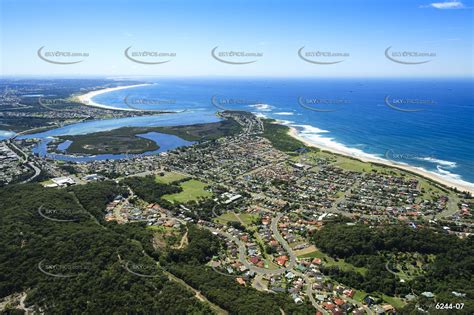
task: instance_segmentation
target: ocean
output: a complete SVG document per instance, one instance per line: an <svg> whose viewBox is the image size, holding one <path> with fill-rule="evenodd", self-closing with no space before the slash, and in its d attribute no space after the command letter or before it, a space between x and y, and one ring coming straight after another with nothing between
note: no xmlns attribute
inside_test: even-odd
<svg viewBox="0 0 474 315"><path fill-rule="evenodd" d="M144 126L198 123L216 121L215 112L223 109L247 110L262 116L276 119L297 129L301 136L314 143L342 150L350 155L376 157L423 168L447 178L474 183L474 129L473 125L474 109L474 80L470 79L277 79L183 78L150 81L151 85L105 93L93 98L96 103L123 108L183 111L177 114L164 115L159 117L141 117L81 123L42 133L42 137L64 134L79 134L111 129L123 126Z"/></svg>

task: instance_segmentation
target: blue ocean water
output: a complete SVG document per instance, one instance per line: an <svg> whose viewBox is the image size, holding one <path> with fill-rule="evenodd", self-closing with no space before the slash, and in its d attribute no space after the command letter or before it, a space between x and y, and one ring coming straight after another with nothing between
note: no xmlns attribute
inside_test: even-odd
<svg viewBox="0 0 474 315"><path fill-rule="evenodd" d="M223 109L234 109L247 110L280 120L297 128L305 138L319 144L340 149L356 156L370 155L420 167L447 177L474 182L474 129L473 125L474 109L474 81L469 79L265 79L171 79L157 81L152 85L98 95L94 100L99 103L126 108L131 102L134 107L145 109L180 110L185 109L196 115L204 115Z"/></svg>
<svg viewBox="0 0 474 315"><path fill-rule="evenodd" d="M95 102L115 107L166 110L186 110L182 113L162 115L158 117L141 117L80 123L41 133L41 137L62 134L79 134L112 129L124 126L143 126L184 124L216 121L215 112L224 109L246 110L279 120L298 129L301 135L314 143L338 149L352 155L378 157L423 168L452 179L474 183L474 129L473 125L474 109L474 81L470 79L272 79L182 78L150 81L151 85L105 93L94 97Z"/></svg>

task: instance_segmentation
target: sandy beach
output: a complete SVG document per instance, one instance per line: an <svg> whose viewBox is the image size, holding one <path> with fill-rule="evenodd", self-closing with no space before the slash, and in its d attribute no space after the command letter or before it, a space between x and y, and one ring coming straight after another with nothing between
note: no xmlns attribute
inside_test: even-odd
<svg viewBox="0 0 474 315"><path fill-rule="evenodd" d="M143 111L138 109L126 108L118 108L101 104L96 102L92 100L92 98L101 94L120 90L127 89L150 85L148 82L144 84L140 84L107 88L89 92L82 95L76 96L76 99L81 103L85 105L94 107L98 108L115 110L126 111Z"/></svg>
<svg viewBox="0 0 474 315"><path fill-rule="evenodd" d="M313 143L299 134L296 128L289 126L289 135L309 146L318 148L322 150L346 156L357 159L363 162L368 162L375 163L397 168L415 173L447 187L456 188L461 191L467 191L474 194L474 184L458 180L446 178L436 173L425 170L421 168L398 163L393 162L386 159L366 156L358 156L354 154L349 154L345 151L336 148Z"/></svg>

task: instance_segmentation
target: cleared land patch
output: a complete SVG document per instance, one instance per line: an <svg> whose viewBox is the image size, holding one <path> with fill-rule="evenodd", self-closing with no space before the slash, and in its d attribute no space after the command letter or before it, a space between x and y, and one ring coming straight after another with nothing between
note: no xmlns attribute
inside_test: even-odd
<svg viewBox="0 0 474 315"><path fill-rule="evenodd" d="M162 196L162 198L171 202L184 203L195 200L212 196L212 193L206 190L207 184L197 180L192 179L192 180L187 181L180 183L180 187L184 190L175 194L170 194Z"/></svg>

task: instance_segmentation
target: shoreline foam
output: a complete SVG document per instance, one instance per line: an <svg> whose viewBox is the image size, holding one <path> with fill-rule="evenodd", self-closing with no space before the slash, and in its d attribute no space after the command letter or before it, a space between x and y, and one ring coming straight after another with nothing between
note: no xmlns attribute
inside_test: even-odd
<svg viewBox="0 0 474 315"><path fill-rule="evenodd" d="M320 138L321 142L318 143L304 137L304 133L299 131L288 122L283 122L283 124L290 128L288 134L294 138L302 142L306 145L311 147L315 147L325 151L338 154L359 160L365 162L374 163L396 168L411 172L450 188L456 188L460 191L467 191L474 194L474 184L465 181L460 179L448 178L434 172L426 170L420 167L413 166L406 164L398 163L366 153L359 149L345 147L345 146L334 141L330 138ZM324 133L329 131L327 131L316 128L317 133Z"/></svg>
<svg viewBox="0 0 474 315"><path fill-rule="evenodd" d="M79 102L87 106L89 106L104 109L124 111L142 112L147 110L142 110L127 108L119 108L98 103L92 100L93 97L106 93L120 90L127 89L144 86L151 85L151 83L143 83L145 84L140 84L124 86L120 86L111 88L107 88L89 92L75 97Z"/></svg>

